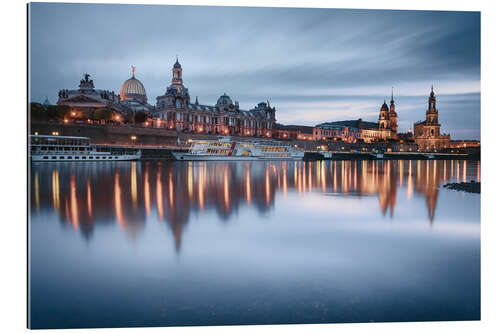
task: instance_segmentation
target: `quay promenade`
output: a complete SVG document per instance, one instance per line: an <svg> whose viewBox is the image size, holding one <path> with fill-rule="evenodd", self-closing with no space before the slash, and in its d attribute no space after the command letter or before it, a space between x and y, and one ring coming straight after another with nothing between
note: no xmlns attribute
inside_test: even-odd
<svg viewBox="0 0 500 333"><path fill-rule="evenodd" d="M185 133L161 128L151 128L135 126L128 126L84 124L64 124L53 122L31 122L29 130L30 134L49 135L56 133L62 136L78 136L89 137L94 144L118 147L140 147L143 151L144 158L156 158L173 159L172 151L184 150L188 148L190 140L209 139L216 139L217 135ZM416 151L415 146L398 142L352 143L336 141L290 140L285 141L291 144L303 149L307 152L333 152L333 158L340 159L376 159L376 154L384 154L383 159L425 159L429 158ZM479 149L452 149L434 154L437 159L461 159L465 158L480 159L480 153ZM262 140L262 138L244 137L234 137L241 141Z"/></svg>

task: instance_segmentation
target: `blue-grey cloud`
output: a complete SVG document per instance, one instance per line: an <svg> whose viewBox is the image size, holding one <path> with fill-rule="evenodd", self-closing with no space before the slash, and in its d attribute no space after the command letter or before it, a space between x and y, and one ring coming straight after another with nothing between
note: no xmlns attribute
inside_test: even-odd
<svg viewBox="0 0 500 333"><path fill-rule="evenodd" d="M451 133L453 138L479 138L480 100L480 13L474 12L404 11L327 9L227 7L66 4L34 3L30 9L30 63L31 101L42 101L47 97L54 103L59 89L75 87L85 71L91 73L98 88L119 91L122 82L130 76L130 65L137 65L137 76L145 85L149 100L153 105L157 96L163 94L171 78L171 68L177 53L183 66L185 84L202 103L214 104L219 95L226 92L244 108L249 108L263 100L270 99L278 110L278 122L312 124L332 119L359 118L375 120L380 105L394 86L398 99L398 107L402 129L425 116L426 96L432 83L438 93L443 130Z"/></svg>

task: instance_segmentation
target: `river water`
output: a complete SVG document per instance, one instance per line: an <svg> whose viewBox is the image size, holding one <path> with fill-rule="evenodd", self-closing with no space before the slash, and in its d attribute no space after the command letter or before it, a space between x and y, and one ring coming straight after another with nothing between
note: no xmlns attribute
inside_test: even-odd
<svg viewBox="0 0 500 333"><path fill-rule="evenodd" d="M306 162L186 162L148 161L144 162L59 163L32 163L30 172L29 233L29 321L32 328L56 328L195 325L464 320L480 320L480 195L459 192L442 188L445 183L480 179L480 161L328 161Z"/></svg>

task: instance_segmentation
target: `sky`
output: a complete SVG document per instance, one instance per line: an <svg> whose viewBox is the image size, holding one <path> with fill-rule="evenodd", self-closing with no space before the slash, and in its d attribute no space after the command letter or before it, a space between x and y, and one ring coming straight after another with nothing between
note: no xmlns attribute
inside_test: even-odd
<svg viewBox="0 0 500 333"><path fill-rule="evenodd" d="M171 81L173 64L178 56L183 69L184 84L189 90L193 102L197 95L201 104L214 105L221 94L226 93L244 109L249 109L267 99L276 109L277 122L284 124L313 125L329 121L357 119L376 122L380 108L385 99L389 102L393 86L400 133L408 131L414 122L424 119L430 87L434 85L442 133L451 133L452 139L480 139L480 12L468 12L282 8L91 4L33 3L30 7L29 26L30 101L42 102L47 98L55 105L59 89L76 89L84 73L89 73L97 88L119 92L122 83L131 76L131 65L136 66L136 76L145 86L149 103L155 105L157 96L163 95Z"/></svg>

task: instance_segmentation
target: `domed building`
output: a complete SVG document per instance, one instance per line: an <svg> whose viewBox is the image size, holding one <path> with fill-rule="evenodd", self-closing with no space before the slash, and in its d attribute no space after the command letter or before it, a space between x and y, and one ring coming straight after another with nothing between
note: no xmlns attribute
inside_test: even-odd
<svg viewBox="0 0 500 333"><path fill-rule="evenodd" d="M164 95L158 96L155 111L157 119L154 125L184 132L248 136L272 137L275 127L276 119L275 115L276 109L268 103L261 102L255 107L249 110L240 109L238 101L234 101L225 93L219 97L215 105L200 104L196 96L195 103L191 102L188 88L183 84L182 67L177 58L172 69L172 77L171 84L167 87Z"/></svg>
<svg viewBox="0 0 500 333"><path fill-rule="evenodd" d="M234 111L235 107L231 98L225 93L223 95L218 98L216 105L219 111L223 112L224 111Z"/></svg>
<svg viewBox="0 0 500 333"><path fill-rule="evenodd" d="M120 104L124 105L127 108L135 112L138 111L152 111L154 107L147 103L147 97L145 88L141 81L135 78L135 68L136 67L132 66L132 77L126 80L122 85L120 92Z"/></svg>

